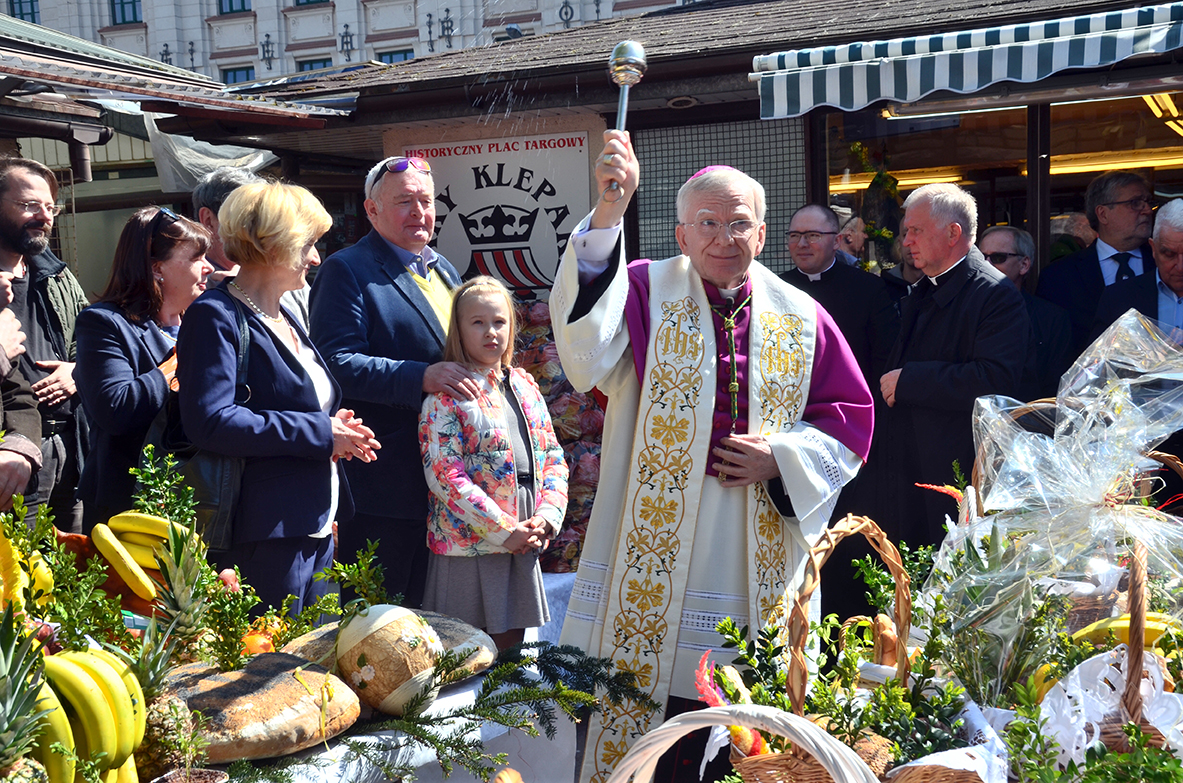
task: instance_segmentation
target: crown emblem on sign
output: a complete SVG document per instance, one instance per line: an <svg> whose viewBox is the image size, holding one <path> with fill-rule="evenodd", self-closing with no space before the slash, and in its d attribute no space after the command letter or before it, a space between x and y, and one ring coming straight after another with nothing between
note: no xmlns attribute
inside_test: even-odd
<svg viewBox="0 0 1183 783"><path fill-rule="evenodd" d="M528 245L539 209L531 211L512 206L492 205L466 215L461 213L459 217L470 244L474 246L505 243L510 242L523 245Z"/></svg>

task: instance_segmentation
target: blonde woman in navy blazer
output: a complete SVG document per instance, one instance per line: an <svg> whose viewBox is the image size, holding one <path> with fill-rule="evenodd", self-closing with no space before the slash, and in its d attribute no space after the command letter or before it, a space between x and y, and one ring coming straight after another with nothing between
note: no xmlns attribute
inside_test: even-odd
<svg viewBox="0 0 1183 783"><path fill-rule="evenodd" d="M83 525L86 532L113 515L131 508L135 482L128 470L136 465L148 427L165 403L175 367L172 357L183 313L204 290L213 268L204 257L211 241L205 228L162 207L147 207L133 214L123 229L114 255L110 278L97 303L80 312L74 328L78 347L74 377L90 426L90 450L82 471L76 496L83 504Z"/></svg>
<svg viewBox="0 0 1183 783"><path fill-rule="evenodd" d="M227 198L219 213L220 235L228 257L241 266L237 276L202 295L187 311L178 345L179 402L185 433L200 448L246 459L231 551L214 554L219 568L238 566L246 582L254 586L266 606L279 607L286 596L295 595L293 614L325 592L325 582L313 582L312 575L332 562L334 522L352 517L353 504L343 472L337 468L339 458L372 461L379 446L371 431L348 410L338 408L341 392L295 316L279 306L282 293L303 287L308 269L320 263L315 242L332 224L321 203L303 187L274 183L259 183L239 187ZM250 341L247 379L249 398L236 403L236 372L239 337L235 307L247 310Z"/></svg>

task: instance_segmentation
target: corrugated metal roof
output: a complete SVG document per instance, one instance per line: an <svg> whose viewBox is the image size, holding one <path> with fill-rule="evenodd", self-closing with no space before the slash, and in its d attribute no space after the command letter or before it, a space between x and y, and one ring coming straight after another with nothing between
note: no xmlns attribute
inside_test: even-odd
<svg viewBox="0 0 1183 783"><path fill-rule="evenodd" d="M92 63L118 64L121 68L131 71L169 77L170 80L212 85L219 84L208 77L177 66L167 65L159 61L108 47L43 26L0 14L0 44L13 50L67 57L76 63L81 62L79 58Z"/></svg>
<svg viewBox="0 0 1183 783"><path fill-rule="evenodd" d="M1116 0L958 0L941 4L926 0L891 0L885 3L862 0L712 0L664 9L635 17L621 17L545 35L531 36L481 47L470 47L387 66L316 78L295 86L262 90L267 95L305 101L333 93L377 94L429 90L462 83L475 84L575 73L605 67L614 43L631 38L643 43L650 63L646 80L659 76L674 78L698 57L753 56L778 50L944 32L980 26L1028 21L1129 7L1129 3Z"/></svg>

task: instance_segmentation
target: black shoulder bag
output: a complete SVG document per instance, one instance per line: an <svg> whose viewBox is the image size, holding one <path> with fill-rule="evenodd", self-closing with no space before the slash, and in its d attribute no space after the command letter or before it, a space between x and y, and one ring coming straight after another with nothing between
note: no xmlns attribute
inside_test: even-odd
<svg viewBox="0 0 1183 783"><path fill-rule="evenodd" d="M145 438L144 445L153 445L157 456L172 452L178 463L177 468L186 485L193 488L196 505L196 529L209 550L228 551L233 544L233 522L240 491L245 458L225 455L197 448L186 436L181 421L177 392L171 392L164 406L154 419ZM247 372L250 338L247 318L242 306L233 296L229 296L234 308L239 334L235 398L236 404L244 404L250 397L250 389L247 383Z"/></svg>

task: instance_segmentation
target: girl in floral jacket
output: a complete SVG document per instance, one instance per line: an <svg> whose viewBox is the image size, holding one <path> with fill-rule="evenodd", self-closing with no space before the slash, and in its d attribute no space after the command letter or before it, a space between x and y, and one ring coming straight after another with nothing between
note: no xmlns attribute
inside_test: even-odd
<svg viewBox="0 0 1183 783"><path fill-rule="evenodd" d="M443 359L465 365L473 374L482 390L475 400L456 399L446 394L431 394L423 404L419 435L430 496L427 541L431 552L423 608L459 618L488 632L500 649L521 642L525 628L542 625L550 619L537 557L559 530L566 511L568 470L545 403L533 378L521 368L511 367L516 327L511 295L504 285L491 277L477 277L456 290Z"/></svg>

